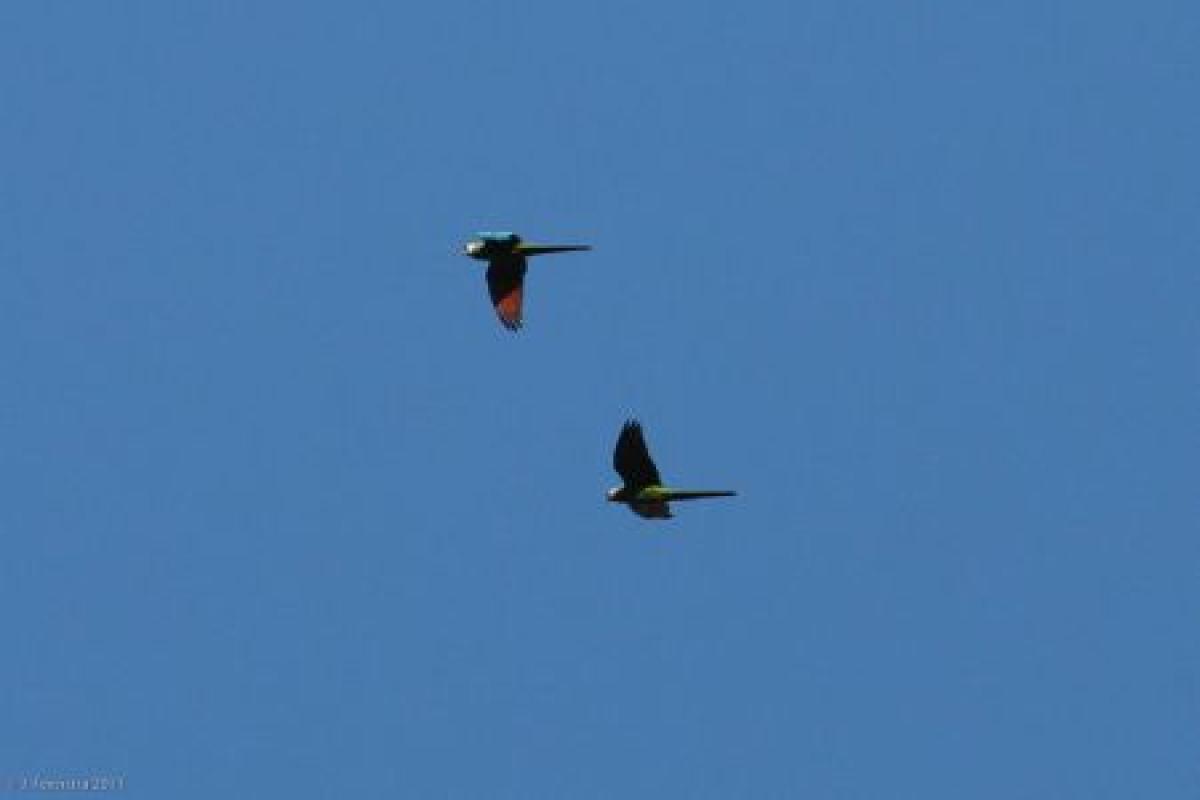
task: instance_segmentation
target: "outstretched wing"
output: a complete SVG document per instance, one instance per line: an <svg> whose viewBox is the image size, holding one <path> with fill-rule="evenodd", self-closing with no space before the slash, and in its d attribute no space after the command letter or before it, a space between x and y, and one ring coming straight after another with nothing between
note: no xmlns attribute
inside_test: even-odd
<svg viewBox="0 0 1200 800"><path fill-rule="evenodd" d="M622 428L614 450L613 465L616 472L620 475L626 486L639 487L661 484L661 477L649 453L642 431L641 425L635 420L629 420Z"/></svg>
<svg viewBox="0 0 1200 800"><path fill-rule="evenodd" d="M520 328L522 323L523 281L527 266L525 257L520 256L506 256L490 260L486 275L491 301L502 324L507 328L514 331Z"/></svg>

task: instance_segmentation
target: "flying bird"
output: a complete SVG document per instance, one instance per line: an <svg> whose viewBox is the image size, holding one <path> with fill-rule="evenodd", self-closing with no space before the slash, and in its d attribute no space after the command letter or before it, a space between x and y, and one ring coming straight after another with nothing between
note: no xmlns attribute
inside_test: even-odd
<svg viewBox="0 0 1200 800"><path fill-rule="evenodd" d="M607 501L626 503L633 512L645 518L664 519L672 517L668 502L715 497L734 496L737 492L722 490L683 490L664 487L659 472L649 453L640 423L635 420L629 420L622 427L613 453L613 466L625 485L608 490Z"/></svg>
<svg viewBox="0 0 1200 800"><path fill-rule="evenodd" d="M552 253L591 250L589 245L538 245L524 243L519 235L509 232L481 232L464 246L464 254L478 260L486 261L488 265L486 276L491 301L502 324L511 331L517 330L522 326L523 286L527 265L526 257Z"/></svg>

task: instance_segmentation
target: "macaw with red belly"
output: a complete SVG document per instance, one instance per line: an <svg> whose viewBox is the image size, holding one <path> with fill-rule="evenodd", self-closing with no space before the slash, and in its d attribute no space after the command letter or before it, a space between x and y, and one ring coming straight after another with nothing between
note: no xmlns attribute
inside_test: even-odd
<svg viewBox="0 0 1200 800"><path fill-rule="evenodd" d="M540 245L524 243L518 234L508 232L482 232L464 246L464 255L489 263L486 276L490 297L500 322L509 330L516 331L523 325L523 284L527 266L526 257L553 253L591 250L589 245Z"/></svg>

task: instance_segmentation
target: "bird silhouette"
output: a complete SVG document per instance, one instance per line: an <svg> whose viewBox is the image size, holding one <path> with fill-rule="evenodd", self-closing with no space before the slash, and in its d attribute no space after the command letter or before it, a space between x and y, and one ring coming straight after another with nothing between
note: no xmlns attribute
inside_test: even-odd
<svg viewBox="0 0 1200 800"><path fill-rule="evenodd" d="M607 501L626 503L634 513L646 518L655 519L672 518L668 502L716 497L735 496L736 492L725 490L683 490L663 486L660 474L648 450L640 423L635 420L629 420L622 427L613 452L613 467L623 480L623 485L609 490L607 494Z"/></svg>
<svg viewBox="0 0 1200 800"><path fill-rule="evenodd" d="M589 245L540 245L524 243L519 235L509 232L481 232L464 246L464 255L488 263L486 278L492 304L502 325L513 332L523 325L523 295L524 279L527 268L527 257L554 253L591 250Z"/></svg>

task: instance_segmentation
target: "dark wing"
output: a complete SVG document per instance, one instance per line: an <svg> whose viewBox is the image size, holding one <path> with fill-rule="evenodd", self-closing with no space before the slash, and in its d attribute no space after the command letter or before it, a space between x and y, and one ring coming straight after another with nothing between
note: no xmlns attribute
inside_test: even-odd
<svg viewBox="0 0 1200 800"><path fill-rule="evenodd" d="M629 504L632 511L643 518L652 519L669 519L673 517L669 509L668 503L663 501L657 501L655 502L634 502Z"/></svg>
<svg viewBox="0 0 1200 800"><path fill-rule="evenodd" d="M614 450L613 465L616 472L620 475L626 486L639 487L661 484L661 477L650 455L642 433L641 424L631 419L623 426Z"/></svg>
<svg viewBox="0 0 1200 800"><path fill-rule="evenodd" d="M514 331L521 327L522 321L523 281L527 266L525 257L520 256L503 256L490 261L486 275L491 301L502 324L507 328Z"/></svg>

